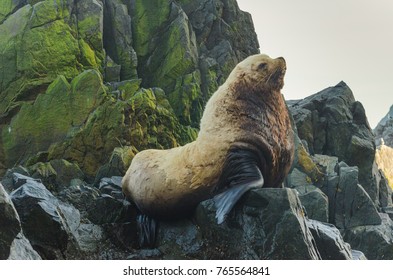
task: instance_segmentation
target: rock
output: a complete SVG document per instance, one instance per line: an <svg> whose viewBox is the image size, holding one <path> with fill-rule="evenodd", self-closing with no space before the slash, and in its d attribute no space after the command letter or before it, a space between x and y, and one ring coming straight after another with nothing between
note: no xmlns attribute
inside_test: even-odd
<svg viewBox="0 0 393 280"><path fill-rule="evenodd" d="M86 218L88 217L88 212L95 206L95 201L101 194L97 188L91 187L87 185L83 182L74 181L72 181L70 186L59 193L58 196L61 200L73 205L73 206L79 210L81 217Z"/></svg>
<svg viewBox="0 0 393 280"><path fill-rule="evenodd" d="M105 82L118 82L120 81L121 65L116 64L109 56L107 56L106 61L105 67L104 78Z"/></svg>
<svg viewBox="0 0 393 280"><path fill-rule="evenodd" d="M302 204L305 208L307 215L310 219L315 220L322 222L328 222L329 213L328 210L328 198L321 190L314 186L304 186L295 188L299 193L299 198Z"/></svg>
<svg viewBox="0 0 393 280"><path fill-rule="evenodd" d="M42 257L48 259L61 258L72 241L74 232L78 229L80 221L79 211L73 207L62 202L55 197L40 183L28 179L28 181L10 194L11 198L20 216L23 231L33 246L33 248L39 252Z"/></svg>
<svg viewBox="0 0 393 280"><path fill-rule="evenodd" d="M40 255L34 250L29 241L23 234L19 233L12 243L8 260L40 260L42 259Z"/></svg>
<svg viewBox="0 0 393 280"><path fill-rule="evenodd" d="M370 196L373 202L377 203L378 198L376 195L377 186L372 173L375 154L374 136L367 120L363 106L359 102L355 101L352 91L343 81L337 85L326 89L302 100L288 102L289 108L294 118L298 131L299 137L307 142L311 155L320 154L338 157L338 161L344 161L350 165L359 167L359 182Z"/></svg>
<svg viewBox="0 0 393 280"><path fill-rule="evenodd" d="M376 145L379 146L384 145L393 148L393 106L392 104L389 111L377 125L374 130Z"/></svg>
<svg viewBox="0 0 393 280"><path fill-rule="evenodd" d="M137 226L135 220L130 222L120 223L104 224L103 226L107 235L112 242L118 247L124 250L131 251L139 247L137 235Z"/></svg>
<svg viewBox="0 0 393 280"><path fill-rule="evenodd" d="M313 161L317 164L317 166L321 167L322 172L328 176L333 176L337 174L335 170L336 167L339 162L337 157L324 155L318 154L316 154L312 156Z"/></svg>
<svg viewBox="0 0 393 280"><path fill-rule="evenodd" d="M116 64L120 65L119 80L128 80L137 77L137 54L133 48L133 44L132 37L133 39L131 17L129 13L128 7L119 0L106 0L105 2L104 19L104 46L109 56L113 58ZM105 78L108 78L107 74Z"/></svg>
<svg viewBox="0 0 393 280"><path fill-rule="evenodd" d="M43 183L48 189L53 190L59 192L70 185L71 181L76 178L84 179L85 175L80 169L78 165L69 162L65 160L55 159L45 163L40 162L33 165L29 167L29 173L33 175L31 177L40 179Z"/></svg>
<svg viewBox="0 0 393 280"><path fill-rule="evenodd" d="M201 90L205 98L211 96L220 84L222 84L232 68L239 62L249 55L258 53L259 45L250 14L240 10L235 0L213 1L206 0L188 1L178 1L187 15L195 34L200 58ZM241 42L249 42L245 45Z"/></svg>
<svg viewBox="0 0 393 280"><path fill-rule="evenodd" d="M319 186L323 185L324 175L314 161L312 157L307 150L306 147L297 135L295 131L295 155L291 170L287 177L288 187L295 187L309 185L314 185ZM294 128L296 132L296 127L294 127Z"/></svg>
<svg viewBox="0 0 393 280"><path fill-rule="evenodd" d="M383 222L379 225L370 225L354 227L349 229L345 230L343 235L345 241L351 244L352 248L362 251L368 259L389 260L393 259L393 223L387 214L380 214Z"/></svg>
<svg viewBox="0 0 393 280"><path fill-rule="evenodd" d="M106 163L116 147L120 145L127 146L134 146L129 153L121 148L124 157L131 155L136 150L142 150L148 148L168 148L177 146L194 140L196 136L193 130L180 125L162 90L156 88L154 89L140 89L127 101L108 99L103 102L95 111L91 113L85 124L75 133L73 137L63 142L52 145L49 150L48 156L48 160L63 158L78 164L83 172L90 178L94 178L99 168ZM129 163L130 159L125 158L124 161ZM122 174L107 174L110 175L124 175Z"/></svg>
<svg viewBox="0 0 393 280"><path fill-rule="evenodd" d="M106 237L103 230L100 226L92 224L80 224L77 231L75 233L75 240L77 244L79 249L84 253L97 253L100 248L100 245Z"/></svg>
<svg viewBox="0 0 393 280"><path fill-rule="evenodd" d="M132 160L138 151L134 147L130 146L122 147L115 148L110 157L109 162L104 165L100 167L96 174L95 183L99 182L102 178L106 177L119 176L123 176L126 172L131 163Z"/></svg>
<svg viewBox="0 0 393 280"><path fill-rule="evenodd" d="M21 175L22 177L25 176L30 179L30 175L26 167L20 166L18 166L7 170L4 176L1 180L1 182L8 193L12 192L12 191L17 188L22 184L17 184L16 180L18 180L19 179L15 178L15 174Z"/></svg>
<svg viewBox="0 0 393 280"><path fill-rule="evenodd" d="M183 220L175 222L161 222L159 228L159 234L157 238L157 246L160 251L164 254L166 259L193 259L201 251L204 244L201 233L197 225L196 225L189 220Z"/></svg>
<svg viewBox="0 0 393 280"><path fill-rule="evenodd" d="M215 209L213 200L208 200L200 204L197 209L196 222L201 229L205 244L204 258L225 259L319 259L320 257L313 238L307 226L302 207L295 191L287 188L279 189L265 189L253 190L246 194L241 203L235 206L225 223L217 225L215 218Z"/></svg>
<svg viewBox="0 0 393 280"><path fill-rule="evenodd" d="M351 248L349 244L344 242L339 230L333 225L313 220L307 220L307 224L309 229L313 235L319 252L323 260L349 260L354 259ZM361 258L357 254L356 258Z"/></svg>
<svg viewBox="0 0 393 280"><path fill-rule="evenodd" d="M329 214L334 216L333 221L337 228L342 229L365 225L377 225L381 224L381 219L377 211L377 210L368 194L358 182L358 171L357 167L348 167L343 164L339 169L339 175L337 185L332 185L328 187L332 189L333 195L329 196L330 200L329 203L333 204L333 211Z"/></svg>
<svg viewBox="0 0 393 280"><path fill-rule="evenodd" d="M93 206L88 210L88 216L89 220L95 224L100 225L110 223L122 223L131 221L136 215L136 211L134 206L124 199L120 200L116 199L110 195L104 194L96 199Z"/></svg>
<svg viewBox="0 0 393 280"><path fill-rule="evenodd" d="M187 105L194 103L201 104L199 85L201 81L196 73L197 80L193 84L186 86L196 88L196 92L187 96L182 96L183 89L182 77L195 72L198 66L198 53L195 35L189 22L187 15L175 1L146 1L136 0L132 11L134 42L142 75L143 85L149 87L154 86L158 86L168 93L178 92L176 95L178 103L173 103L173 96L169 98L174 109L182 124L189 125L191 120L190 109Z"/></svg>
<svg viewBox="0 0 393 280"><path fill-rule="evenodd" d="M103 97L104 90L100 74L94 70L88 70L78 76L69 84L64 76L60 76L47 88L46 93L38 96L33 104L26 103L21 108L18 114L12 120L8 128L7 133L3 133L3 146L7 165L30 156L40 151L48 149L52 143L65 140L67 136L78 130L80 126L84 124L92 110L100 103Z"/></svg>
<svg viewBox="0 0 393 280"><path fill-rule="evenodd" d="M10 198L6 192L2 184L0 184L0 259L7 259L9 256L11 251L12 245L15 239L21 230L21 226L18 214Z"/></svg>

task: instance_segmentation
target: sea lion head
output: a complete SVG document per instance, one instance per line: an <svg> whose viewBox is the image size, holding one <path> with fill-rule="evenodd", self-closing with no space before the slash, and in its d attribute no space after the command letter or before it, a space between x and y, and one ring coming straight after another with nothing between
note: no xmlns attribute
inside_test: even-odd
<svg viewBox="0 0 393 280"><path fill-rule="evenodd" d="M242 83L247 85L250 89L255 91L268 93L273 91L277 91L281 90L284 85L284 77L286 70L286 62L284 58L280 57L273 59L266 55L262 54L258 54L249 57L238 64L232 72L230 76L234 76L234 80Z"/></svg>

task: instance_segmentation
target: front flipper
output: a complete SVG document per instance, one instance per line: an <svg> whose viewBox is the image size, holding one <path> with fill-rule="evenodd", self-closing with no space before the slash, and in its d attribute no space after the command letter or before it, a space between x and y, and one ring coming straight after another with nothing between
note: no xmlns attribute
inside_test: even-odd
<svg viewBox="0 0 393 280"><path fill-rule="evenodd" d="M221 176L217 185L217 189L223 191L213 198L217 209L216 213L217 223L221 224L225 219L234 206L244 193L253 188L261 188L264 183L264 179L260 169L260 161L256 153L250 150L235 148L236 149L231 149L227 157Z"/></svg>
<svg viewBox="0 0 393 280"><path fill-rule="evenodd" d="M137 227L139 246L142 248L146 248L146 247L150 248L154 247L154 246L156 239L157 225L157 221L154 219L146 215L142 214L141 214L137 216Z"/></svg>

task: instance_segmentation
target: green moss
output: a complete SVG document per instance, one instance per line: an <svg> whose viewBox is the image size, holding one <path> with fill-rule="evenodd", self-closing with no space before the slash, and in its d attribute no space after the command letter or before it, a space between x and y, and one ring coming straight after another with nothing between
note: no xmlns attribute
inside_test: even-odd
<svg viewBox="0 0 393 280"><path fill-rule="evenodd" d="M14 2L16 1L10 0L4 0L0 1L0 23L3 22L6 17L11 14L16 7L17 5L18 4Z"/></svg>
<svg viewBox="0 0 393 280"><path fill-rule="evenodd" d="M39 2L33 6L33 10L32 15L30 21L30 28L32 28L46 24L63 18L69 16L68 9L64 5L63 1L59 0L53 1L45 1Z"/></svg>
<svg viewBox="0 0 393 280"><path fill-rule="evenodd" d="M117 89L120 90L121 94L121 98L124 100L128 100L129 99L140 89L141 79L134 79L132 80L124 81L121 83L120 84Z"/></svg>
<svg viewBox="0 0 393 280"><path fill-rule="evenodd" d="M59 76L48 88L45 94L40 94L33 104L27 103L23 104L18 114L14 117L9 125L2 131L3 147L5 152L6 162L8 166L20 161L39 151L46 150L52 143L64 140L67 136L74 134L86 120L91 111L100 104L103 97L104 90L101 78L97 71L92 70L84 72L73 80L71 86L64 76Z"/></svg>
<svg viewBox="0 0 393 280"><path fill-rule="evenodd" d="M200 83L201 85L199 70L194 72L186 75L177 79L176 85L174 90L169 94L169 100L173 107L181 123L187 125L191 125L197 127L203 111L203 102L201 94Z"/></svg>
<svg viewBox="0 0 393 280"><path fill-rule="evenodd" d="M303 146L299 146L297 152L297 156L299 167L300 167L302 172L304 172L307 176L307 180L310 184L318 182L324 176L322 172L319 169Z"/></svg>
<svg viewBox="0 0 393 280"><path fill-rule="evenodd" d="M2 99L2 102L0 102L0 113L4 111L4 105L9 105L4 102L4 91L9 85L17 76L17 50L20 45L20 35L26 27L31 14L32 8L28 5L18 10L16 13L15 13L8 17L0 27L0 95L0 99Z"/></svg>
<svg viewBox="0 0 393 280"><path fill-rule="evenodd" d="M79 51L79 46L77 40L73 37L71 28L62 21L54 21L42 27L38 27L30 30L24 34L17 54L18 58L17 64L19 72L27 72L28 76L35 77L49 76L54 78L60 74L70 78L75 77L79 72L77 67L79 64L77 58Z"/></svg>
<svg viewBox="0 0 393 280"><path fill-rule="evenodd" d="M135 0L135 9L133 9L134 13L132 16L134 22L133 27L133 32L134 46L135 50L139 56L145 56L151 51L150 44L152 37L158 34L159 30L164 23L168 20L170 12L170 2L166 1L158 0L147 1L143 0Z"/></svg>
<svg viewBox="0 0 393 280"><path fill-rule="evenodd" d="M79 44L82 57L81 61L83 65L88 66L95 68L99 68L100 64L100 61L97 61L97 59L94 50L92 50L90 46L82 39L80 41L79 39Z"/></svg>

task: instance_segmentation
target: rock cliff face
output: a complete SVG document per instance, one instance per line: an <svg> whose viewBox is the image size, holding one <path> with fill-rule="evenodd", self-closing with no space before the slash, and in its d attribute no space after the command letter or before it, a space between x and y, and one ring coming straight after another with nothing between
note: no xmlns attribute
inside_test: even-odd
<svg viewBox="0 0 393 280"><path fill-rule="evenodd" d="M225 79L234 65L249 55L257 53L259 48L250 15L239 10L235 0L211 1L112 0L61 0L51 1L5 0L0 6L0 166L2 174L9 167L22 163L32 164L59 158L63 158L77 163L88 176L94 177L98 169L107 162L115 148L122 146L134 150L149 148L168 148L194 140L204 104L209 97ZM128 156L133 153L124 151Z"/></svg>

